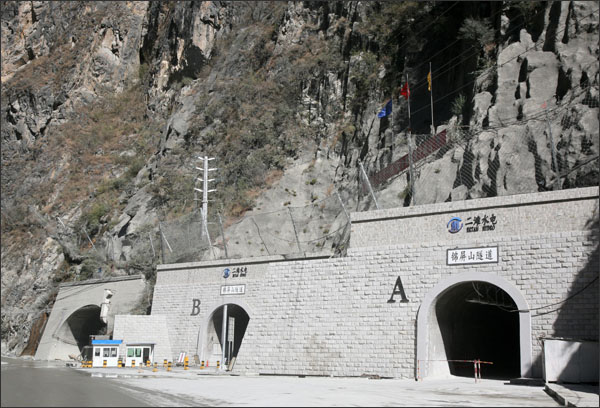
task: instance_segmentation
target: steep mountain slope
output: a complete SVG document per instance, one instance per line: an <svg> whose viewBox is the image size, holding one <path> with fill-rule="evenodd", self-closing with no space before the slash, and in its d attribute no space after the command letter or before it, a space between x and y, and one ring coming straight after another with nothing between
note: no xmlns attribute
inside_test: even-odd
<svg viewBox="0 0 600 408"><path fill-rule="evenodd" d="M161 229L176 250L186 245L189 253L166 261L232 256L264 255L278 245L266 235L279 236L278 253L318 250L343 252L345 218L337 193L348 212L376 208L361 179L359 161L371 177L408 153L408 128L416 148L430 133L432 99L436 132L446 131L448 142L415 165L413 190L406 169L382 181L375 193L380 208L594 185L598 183L598 7L594 2L293 2L2 2L2 351L32 353L43 323L60 282L97 276L145 273L150 293L133 313L145 313L149 305ZM217 178L210 208L211 218L221 211L225 233L218 243L216 224L210 224L213 248L200 245L203 235L185 228L199 216L193 188L200 156L216 157ZM377 113L393 94L393 115L378 119ZM407 100L397 91L409 80L411 117L409 124ZM426 87L430 61L432 68L432 95Z"/></svg>

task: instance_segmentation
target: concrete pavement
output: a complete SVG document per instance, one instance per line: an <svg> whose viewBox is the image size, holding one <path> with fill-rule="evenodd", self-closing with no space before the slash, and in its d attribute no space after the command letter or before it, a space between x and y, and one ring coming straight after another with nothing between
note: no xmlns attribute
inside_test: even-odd
<svg viewBox="0 0 600 408"><path fill-rule="evenodd" d="M561 404L565 406L582 407L599 407L599 385L569 384L565 384L547 383L544 390Z"/></svg>
<svg viewBox="0 0 600 408"><path fill-rule="evenodd" d="M373 406L511 406L518 407L561 406L540 387L512 385L507 381L484 379L477 383L472 378L454 377L443 379L426 379L422 381L360 377L313 377L248 375L238 376L234 374L217 372L214 367L202 370L197 367L191 367L187 371L180 367L174 367L170 373L161 366L156 373L150 368L107 368L77 369L95 376L114 378L123 387L140 397L146 398L151 405L166 406Z"/></svg>

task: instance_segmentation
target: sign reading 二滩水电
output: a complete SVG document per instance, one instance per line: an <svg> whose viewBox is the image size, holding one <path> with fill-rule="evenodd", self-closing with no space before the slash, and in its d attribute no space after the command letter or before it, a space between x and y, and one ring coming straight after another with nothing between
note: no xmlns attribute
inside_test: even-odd
<svg viewBox="0 0 600 408"><path fill-rule="evenodd" d="M459 233L464 227L466 233L470 233L482 231L494 231L497 223L497 217L493 214L479 214L471 217L467 217L465 221L459 217L452 217L448 222L446 226L449 233L454 234Z"/></svg>

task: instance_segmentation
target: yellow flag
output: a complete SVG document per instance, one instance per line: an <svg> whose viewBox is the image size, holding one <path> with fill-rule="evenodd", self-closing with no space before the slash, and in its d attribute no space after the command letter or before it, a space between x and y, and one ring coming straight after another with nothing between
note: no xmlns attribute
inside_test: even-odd
<svg viewBox="0 0 600 408"><path fill-rule="evenodd" d="M428 86L428 91L431 91L431 71L430 71L427 76Z"/></svg>

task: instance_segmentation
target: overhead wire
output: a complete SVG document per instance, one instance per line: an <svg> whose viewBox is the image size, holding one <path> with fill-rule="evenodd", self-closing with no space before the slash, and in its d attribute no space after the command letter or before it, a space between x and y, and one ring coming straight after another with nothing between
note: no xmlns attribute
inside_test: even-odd
<svg viewBox="0 0 600 408"><path fill-rule="evenodd" d="M432 76L435 74L439 76L441 69L470 50L477 49L476 53L469 55L469 57L479 53L480 51L475 44L467 48L462 52L460 54L456 55L442 65L438 67L432 71ZM453 45L462 40L461 38L458 38L452 42L442 49L437 52L433 55L429 57L430 61ZM490 16L485 18L492 20L502 14L505 10L500 7L497 11ZM505 37L522 27L514 26L505 32ZM546 10L543 8L536 12L536 14L531 18L533 19L537 18L539 14L545 13ZM426 61L411 67L412 69L416 69L426 64ZM447 71L444 71L440 73L444 73Z"/></svg>
<svg viewBox="0 0 600 408"><path fill-rule="evenodd" d="M490 73L488 72L484 72L474 78L474 80L466 82L465 84L446 94L434 100L434 103L439 102L454 94L463 89L474 84L481 78ZM536 42L534 45L530 46L520 53L500 64L498 64L485 70L486 71L491 71L491 69L496 69L504 66L528 52L539 46ZM582 20L591 16L599 11L599 8L590 13L580 19L574 21L578 22L582 21ZM417 90L424 86L427 82L426 80L422 82L419 82L417 86L412 89L411 91ZM429 106L425 106L412 111L412 115L416 113L429 108ZM562 33L569 26L565 26L565 28L556 31L555 35ZM456 64L441 73L447 72L452 68L456 67L460 64Z"/></svg>
<svg viewBox="0 0 600 408"><path fill-rule="evenodd" d="M451 62L460 57L467 52L471 50L475 50L475 52L469 55L465 58L460 59L465 59L476 55L480 53L481 51L476 44L474 44L467 48L462 52L444 63L442 66L436 67L436 69L432 71L432 76L438 76L445 73L449 71L453 68L461 64L456 64L452 65L447 69L442 71L442 68L450 64ZM462 39L457 39L440 51L433 56L428 59L432 60L436 56L447 49L452 45L461 40ZM518 29L522 28L518 26L514 26L512 29L507 30L504 36L508 36ZM419 82L414 89L417 90L424 86L426 82ZM500 9L490 17L496 17L505 11L502 9ZM540 14L545 13L545 9L541 9L532 17L535 18ZM427 62L423 62L411 67L411 69L415 69L420 67Z"/></svg>
<svg viewBox="0 0 600 408"><path fill-rule="evenodd" d="M594 279L587 284L581 289L562 300L557 302L548 304L540 307L525 309L508 309L498 306L505 311L510 312L516 312L527 313L533 311L544 309L564 303L572 299L580 294L588 288L597 281L598 281L599 277L597 275ZM534 317L551 313L560 310L562 307L548 311L531 315Z"/></svg>

